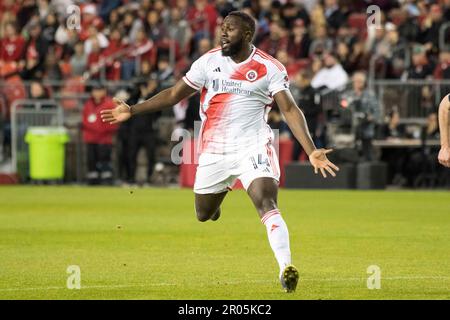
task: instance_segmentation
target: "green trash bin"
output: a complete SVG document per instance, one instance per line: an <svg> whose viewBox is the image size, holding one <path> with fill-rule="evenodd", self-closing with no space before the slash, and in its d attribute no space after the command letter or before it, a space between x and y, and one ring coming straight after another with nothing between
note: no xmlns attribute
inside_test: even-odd
<svg viewBox="0 0 450 320"><path fill-rule="evenodd" d="M29 168L30 178L34 180L60 180L64 178L65 156L65 143L69 142L69 137L67 131L64 127L29 127L25 136L25 142L29 144Z"/></svg>

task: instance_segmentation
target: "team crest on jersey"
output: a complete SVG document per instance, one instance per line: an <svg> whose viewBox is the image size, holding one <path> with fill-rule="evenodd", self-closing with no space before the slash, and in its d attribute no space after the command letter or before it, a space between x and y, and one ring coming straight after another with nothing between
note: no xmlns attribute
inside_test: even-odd
<svg viewBox="0 0 450 320"><path fill-rule="evenodd" d="M258 75L256 71L254 70L249 70L246 74L245 76L248 81L252 82L256 80Z"/></svg>

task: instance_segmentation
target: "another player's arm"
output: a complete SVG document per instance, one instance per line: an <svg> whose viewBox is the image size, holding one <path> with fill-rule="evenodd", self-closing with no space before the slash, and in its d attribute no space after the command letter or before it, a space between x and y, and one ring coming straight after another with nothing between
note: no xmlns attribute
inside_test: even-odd
<svg viewBox="0 0 450 320"><path fill-rule="evenodd" d="M289 127L296 138L302 146L309 157L310 162L313 166L316 174L320 170L323 176L326 177L325 169L331 176L335 176L333 169L337 171L340 169L326 158L326 154L332 151L331 149L316 149L313 141L310 135L305 116L295 102L289 90L282 90L275 94L274 97L275 101L283 114Z"/></svg>
<svg viewBox="0 0 450 320"><path fill-rule="evenodd" d="M450 112L450 95L447 95L441 102L439 108L439 126L440 132L441 148L438 157L439 162L446 167L450 167L450 130L449 126L450 126L449 120Z"/></svg>
<svg viewBox="0 0 450 320"><path fill-rule="evenodd" d="M126 121L132 116L138 114L158 111L172 106L196 92L196 90L186 84L184 80L179 80L175 85L162 91L149 99L135 105L131 106L119 99L114 99L117 108L101 111L101 115L103 122L108 122L112 124Z"/></svg>

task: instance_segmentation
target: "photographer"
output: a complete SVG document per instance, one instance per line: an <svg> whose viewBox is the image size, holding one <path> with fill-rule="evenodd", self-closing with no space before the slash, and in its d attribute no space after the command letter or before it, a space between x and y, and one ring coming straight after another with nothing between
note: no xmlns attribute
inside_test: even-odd
<svg viewBox="0 0 450 320"><path fill-rule="evenodd" d="M352 117L352 129L355 135L355 139L361 156L363 160L368 161L374 160L372 144L372 140L375 138L376 127L380 117L380 107L376 98L366 87L366 75L362 72L355 72L352 78L352 89L343 93L343 97L341 101L341 106L348 109L351 113Z"/></svg>

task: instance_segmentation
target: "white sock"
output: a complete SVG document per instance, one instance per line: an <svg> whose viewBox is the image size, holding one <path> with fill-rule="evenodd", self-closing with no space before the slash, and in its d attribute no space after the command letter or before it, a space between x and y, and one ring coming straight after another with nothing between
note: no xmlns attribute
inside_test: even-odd
<svg viewBox="0 0 450 320"><path fill-rule="evenodd" d="M269 242L280 268L280 274L284 269L287 265L291 264L291 255L289 241L289 234L287 226L280 213L278 209L274 209L267 212L261 219L262 223L266 226Z"/></svg>

